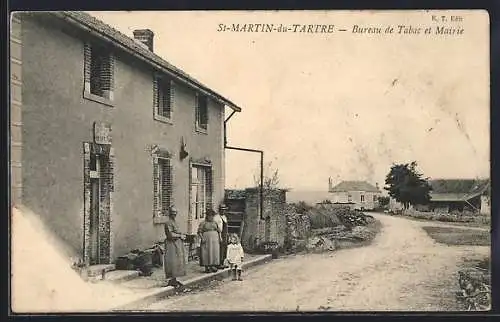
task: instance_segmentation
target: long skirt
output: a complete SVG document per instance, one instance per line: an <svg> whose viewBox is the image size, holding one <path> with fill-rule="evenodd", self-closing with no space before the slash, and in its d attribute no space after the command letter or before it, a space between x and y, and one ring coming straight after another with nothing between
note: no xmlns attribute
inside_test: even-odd
<svg viewBox="0 0 500 322"><path fill-rule="evenodd" d="M184 250L184 246L182 240L178 239L173 241L166 241L165 245L164 262L164 266L166 278L173 278L187 275L186 274L186 270Z"/></svg>
<svg viewBox="0 0 500 322"><path fill-rule="evenodd" d="M221 266L225 264L224 262L227 256L227 246L228 242L227 238L225 238L223 237L221 242L220 243L220 264Z"/></svg>
<svg viewBox="0 0 500 322"><path fill-rule="evenodd" d="M218 266L220 263L220 255L219 236L218 232L214 231L203 232L200 248L200 266Z"/></svg>

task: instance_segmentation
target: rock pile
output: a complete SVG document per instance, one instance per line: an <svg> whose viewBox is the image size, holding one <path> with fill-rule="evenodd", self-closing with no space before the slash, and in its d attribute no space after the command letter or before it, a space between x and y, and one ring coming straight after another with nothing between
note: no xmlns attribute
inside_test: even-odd
<svg viewBox="0 0 500 322"><path fill-rule="evenodd" d="M308 251L317 252L330 251L334 251L337 247L336 248L335 240L330 239L324 236L314 236L309 239L306 248Z"/></svg>
<svg viewBox="0 0 500 322"><path fill-rule="evenodd" d="M287 223L286 228L285 247L288 252L296 252L304 250L306 248L307 240L310 234L311 226L310 220L307 215L294 213L286 215L286 219Z"/></svg>
<svg viewBox="0 0 500 322"><path fill-rule="evenodd" d="M468 311L489 310L491 306L491 283L489 270L477 267L478 268L470 268L459 271L459 285L460 289L457 293L457 300L465 306Z"/></svg>

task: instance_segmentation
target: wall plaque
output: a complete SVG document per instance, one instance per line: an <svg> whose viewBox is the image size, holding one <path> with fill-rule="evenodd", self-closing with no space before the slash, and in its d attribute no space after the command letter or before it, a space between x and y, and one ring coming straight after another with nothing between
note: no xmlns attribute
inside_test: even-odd
<svg viewBox="0 0 500 322"><path fill-rule="evenodd" d="M111 126L109 123L101 122L94 122L93 129L94 127L94 142L97 144L103 144L107 145L111 144Z"/></svg>

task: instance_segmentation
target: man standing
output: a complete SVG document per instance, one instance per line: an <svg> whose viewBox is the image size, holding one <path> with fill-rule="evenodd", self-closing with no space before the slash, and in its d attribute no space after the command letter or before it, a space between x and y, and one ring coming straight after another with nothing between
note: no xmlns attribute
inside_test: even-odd
<svg viewBox="0 0 500 322"><path fill-rule="evenodd" d="M220 269L226 268L225 261L227 255L228 233L228 226L226 214L227 208L224 203L219 206L219 210L217 214L214 218L214 220L217 224L221 232L220 245Z"/></svg>

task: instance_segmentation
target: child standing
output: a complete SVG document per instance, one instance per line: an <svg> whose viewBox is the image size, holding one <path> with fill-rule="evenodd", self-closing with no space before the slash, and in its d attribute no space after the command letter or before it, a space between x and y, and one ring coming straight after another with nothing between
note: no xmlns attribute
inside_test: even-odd
<svg viewBox="0 0 500 322"><path fill-rule="evenodd" d="M243 249L240 243L239 239L237 235L233 233L234 234L230 234L229 239L230 243L227 247L227 260L232 271L233 275L233 281L235 280L242 281L241 275L242 269L242 263L244 255Z"/></svg>

